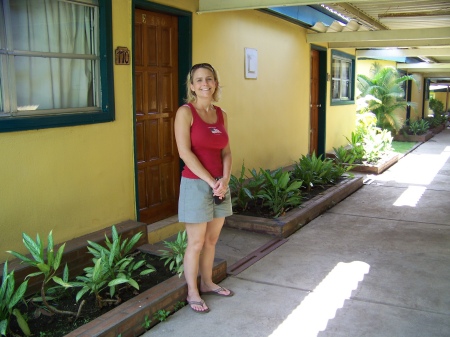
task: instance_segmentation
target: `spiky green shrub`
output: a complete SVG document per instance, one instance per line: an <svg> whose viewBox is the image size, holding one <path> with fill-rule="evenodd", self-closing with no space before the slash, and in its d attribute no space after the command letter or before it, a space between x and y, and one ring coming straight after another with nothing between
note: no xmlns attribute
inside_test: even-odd
<svg viewBox="0 0 450 337"><path fill-rule="evenodd" d="M187 232L183 231L178 233L175 241L163 241L164 246L168 249L160 250L161 254L160 259L165 261L164 266L168 265L169 270L173 272L173 273L177 273L180 278L184 271L183 261L185 253L187 246Z"/></svg>
<svg viewBox="0 0 450 337"><path fill-rule="evenodd" d="M53 285L51 281L65 289L72 287L73 285L60 278L57 274L61 261L65 247L65 243L60 246L55 255L54 248L54 242L52 232L51 230L48 235L47 244L47 250L44 249L44 244L41 240L39 234L36 235L36 241L35 241L25 233L22 234L24 244L30 254L31 258L14 251L6 251L13 255L24 263L39 270L31 274L27 275L27 279L31 277L39 276L43 276L43 281L41 285L40 296L37 300L42 301L46 308L50 311L56 314L64 314L78 317L79 312L65 311L60 310L49 304L47 295L46 293L49 287ZM68 275L68 267L66 263L63 272L64 275Z"/></svg>
<svg viewBox="0 0 450 337"><path fill-rule="evenodd" d="M15 316L18 324L25 336L30 336L31 333L27 323L16 306L23 298L27 288L28 279L21 283L19 287L15 290L15 285L14 270L8 273L8 262L6 261L4 265L3 275L0 290L0 336L6 336L8 332L11 315Z"/></svg>
<svg viewBox="0 0 450 337"><path fill-rule="evenodd" d="M139 275L146 275L155 271L154 267L146 263L146 260L135 261L135 257L131 254L135 245L139 240L143 232L136 233L131 239L126 239L122 241L114 225L112 226L112 241L105 235L105 247L92 241L88 241L88 250L94 256L92 260L94 265L84 269L85 275L76 277L77 282L72 282L73 286L81 287L76 296L76 301L79 301L83 295L87 293L95 295L97 306L101 307L107 302L111 302L111 300L103 299L101 293L104 289L109 288L109 294L112 299L117 292L117 286L121 284L128 284L138 290L140 285L134 280L134 274L140 267L146 266L144 270L140 271Z"/></svg>
<svg viewBox="0 0 450 337"><path fill-rule="evenodd" d="M275 218L283 214L290 209L301 204L302 201L300 189L302 182L295 179L291 179L290 172L284 171L281 167L273 172L261 169L261 173L265 176L265 181L260 192L258 193L258 197L262 199L264 205L268 207Z"/></svg>

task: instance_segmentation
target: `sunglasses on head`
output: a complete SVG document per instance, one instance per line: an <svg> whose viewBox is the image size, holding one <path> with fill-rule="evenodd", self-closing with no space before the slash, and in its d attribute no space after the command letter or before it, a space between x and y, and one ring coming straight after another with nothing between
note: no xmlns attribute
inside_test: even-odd
<svg viewBox="0 0 450 337"><path fill-rule="evenodd" d="M206 68L210 70L214 73L215 71L212 65L208 63L201 63L193 65L190 71L191 78L192 76L194 71L200 68Z"/></svg>

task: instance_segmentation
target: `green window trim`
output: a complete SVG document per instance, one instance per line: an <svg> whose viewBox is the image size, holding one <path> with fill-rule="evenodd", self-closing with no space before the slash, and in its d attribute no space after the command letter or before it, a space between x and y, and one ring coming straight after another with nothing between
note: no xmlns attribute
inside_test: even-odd
<svg viewBox="0 0 450 337"><path fill-rule="evenodd" d="M34 116L5 116L0 117L0 132L7 132L33 130L73 126L110 122L115 120L114 89L114 70L113 66L114 59L112 41L112 0L98 0L99 22L98 20L99 28L100 81L101 103L99 108L80 109L75 113L62 113Z"/></svg>
<svg viewBox="0 0 450 337"><path fill-rule="evenodd" d="M330 98L330 106L346 105L350 105L355 104L355 56L336 50L331 50L331 75ZM341 74L339 78L333 77L334 74L333 63L337 61L340 61L349 65L348 69L349 73L347 77L344 77L345 82L348 82L348 96L336 98L337 97L333 98L336 89L334 81L336 80L339 81L339 87L340 89L342 84L343 78L341 72L341 66L339 69L339 73Z"/></svg>

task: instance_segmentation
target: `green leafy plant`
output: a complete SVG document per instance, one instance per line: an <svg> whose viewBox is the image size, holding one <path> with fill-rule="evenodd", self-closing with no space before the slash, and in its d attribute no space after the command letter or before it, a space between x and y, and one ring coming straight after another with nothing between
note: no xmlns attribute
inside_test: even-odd
<svg viewBox="0 0 450 337"><path fill-rule="evenodd" d="M401 76L394 67L382 67L381 63L376 62L371 66L371 76L361 75L357 75L357 86L361 93L361 96L371 95L378 100L370 100L368 109L372 111L376 115L378 127L392 131L397 132L402 128L403 121L395 111L401 109L405 110L408 105L414 106L414 103L403 101L404 91L402 84L407 81L416 79L409 75Z"/></svg>
<svg viewBox="0 0 450 337"><path fill-rule="evenodd" d="M183 259L187 246L187 235L186 231L182 231L184 232L179 232L175 241L163 241L164 244L167 249L165 250L160 250L161 254L160 260L165 261L164 266L168 265L169 270L173 272L173 273L177 273L180 278L184 271Z"/></svg>
<svg viewBox="0 0 450 337"><path fill-rule="evenodd" d="M306 188L307 191L310 191L314 186L319 185L325 185L331 183L333 183L336 178L335 173L333 169L334 164L332 160L328 158L323 159L321 154L317 157L315 153L311 155L303 155L298 162L295 163L293 170L293 177L298 180L302 181L302 186Z"/></svg>
<svg viewBox="0 0 450 337"><path fill-rule="evenodd" d="M101 308L106 302L118 302L102 298L100 293L105 289L109 287L109 294L112 299L117 291L117 286L121 284L127 284L139 290L139 285L133 278L138 269L145 266L144 270L140 271L139 275L146 275L155 271L154 267L146 263L144 259L135 262L135 257L131 254L135 245L139 240L143 232L136 233L131 239L126 239L122 241L115 227L116 226L112 226L112 242L105 234L105 247L92 241L88 241L88 250L94 256L92 260L95 265L84 269L85 275L76 277L77 281L72 283L74 286L81 287L76 296L77 303L85 293L95 294L97 306Z"/></svg>
<svg viewBox="0 0 450 337"><path fill-rule="evenodd" d="M152 320L147 316L149 315L146 315L144 319L144 323L142 324L142 328L143 326L145 330L149 330L151 327Z"/></svg>
<svg viewBox="0 0 450 337"><path fill-rule="evenodd" d="M182 301L178 301L174 306L174 311L177 311L184 307L186 304L186 303Z"/></svg>
<svg viewBox="0 0 450 337"><path fill-rule="evenodd" d="M1 287L0 288L0 335L5 337L8 331L11 315L15 316L18 324L25 336L30 336L31 333L27 323L16 306L23 298L27 288L28 280L26 280L15 290L15 286L14 270L8 273L8 264L6 260L4 267Z"/></svg>
<svg viewBox="0 0 450 337"><path fill-rule="evenodd" d="M363 137L364 159L369 163L377 163L381 158L384 154L392 150L391 146L393 137L391 136L391 132L385 129L381 129L374 126L367 130Z"/></svg>
<svg viewBox="0 0 450 337"><path fill-rule="evenodd" d="M355 159L351 151L343 146L337 148L333 148L335 156L334 161L335 165L333 167L334 180L336 181L345 174L348 174L349 177L354 175L348 172L355 166L352 165Z"/></svg>
<svg viewBox="0 0 450 337"><path fill-rule="evenodd" d="M437 115L433 117L428 117L424 119L429 123L430 127L430 128L434 128L444 124L447 120L447 117L444 115Z"/></svg>
<svg viewBox="0 0 450 337"><path fill-rule="evenodd" d="M264 203L264 205L270 208L271 212L275 218L283 214L291 208L300 205L302 201L300 189L303 182L293 179L291 181L290 172L284 171L281 167L273 172L260 169L265 178L265 182L262 187L262 190L258 193L258 197L262 199Z"/></svg>
<svg viewBox="0 0 450 337"><path fill-rule="evenodd" d="M350 149L343 146L341 146L337 148L333 148L335 157L335 161L336 163L341 165L345 164L350 165L354 162L355 158L353 154L350 150Z"/></svg>
<svg viewBox="0 0 450 337"><path fill-rule="evenodd" d="M170 315L170 311L164 310L165 309L161 309L159 310L153 314L153 318L159 320L161 322L166 321L169 315Z"/></svg>
<svg viewBox="0 0 450 337"><path fill-rule="evenodd" d="M420 119L422 120L418 120L410 122L409 125L408 129L410 132L411 133L415 135L421 135L426 133L429 129L429 122L424 119Z"/></svg>
<svg viewBox="0 0 450 337"><path fill-rule="evenodd" d="M65 243L60 246L56 254L54 251L54 242L52 232L51 230L48 235L46 255L44 255L44 245L40 238L39 234L36 235L36 241L35 241L25 233L22 234L24 244L28 251L30 252L31 258L28 257L14 251L7 251L11 254L26 264L27 264L38 269L37 272L27 275L27 278L38 276L43 276L43 281L41 287L40 296L39 300L41 300L47 309L51 312L57 314L64 314L78 317L81 309L84 303L82 302L77 312L67 311L60 310L48 303L48 299L46 296L46 291L51 281L52 281L61 286L65 289L73 286L72 284L64 281L64 280L57 276L57 270L59 269L65 246ZM68 275L68 267L66 263L62 274Z"/></svg>
<svg viewBox="0 0 450 337"><path fill-rule="evenodd" d="M365 155L365 153L363 141L363 134L362 134L358 132L352 132L351 134L351 138L346 137L347 141L349 142L351 155L354 159L354 162L359 164L363 162Z"/></svg>
<svg viewBox="0 0 450 337"><path fill-rule="evenodd" d="M250 202L255 200L258 192L264 182L264 177L255 170L248 170L251 175L250 178L245 175L246 169L243 162L241 169L239 177L231 175L230 182L230 188L232 196L232 202L233 206L237 207L245 211L247 208Z"/></svg>
<svg viewBox="0 0 450 337"><path fill-rule="evenodd" d="M434 98L430 98L429 103L429 107L432 111L433 109L434 116L438 115L442 115L444 111L444 105L441 101Z"/></svg>

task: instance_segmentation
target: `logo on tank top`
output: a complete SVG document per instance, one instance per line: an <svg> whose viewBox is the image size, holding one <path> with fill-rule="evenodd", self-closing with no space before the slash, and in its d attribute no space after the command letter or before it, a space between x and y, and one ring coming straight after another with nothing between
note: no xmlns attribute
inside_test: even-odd
<svg viewBox="0 0 450 337"><path fill-rule="evenodd" d="M221 131L215 127L209 127L209 131L210 130L212 134L221 134Z"/></svg>

